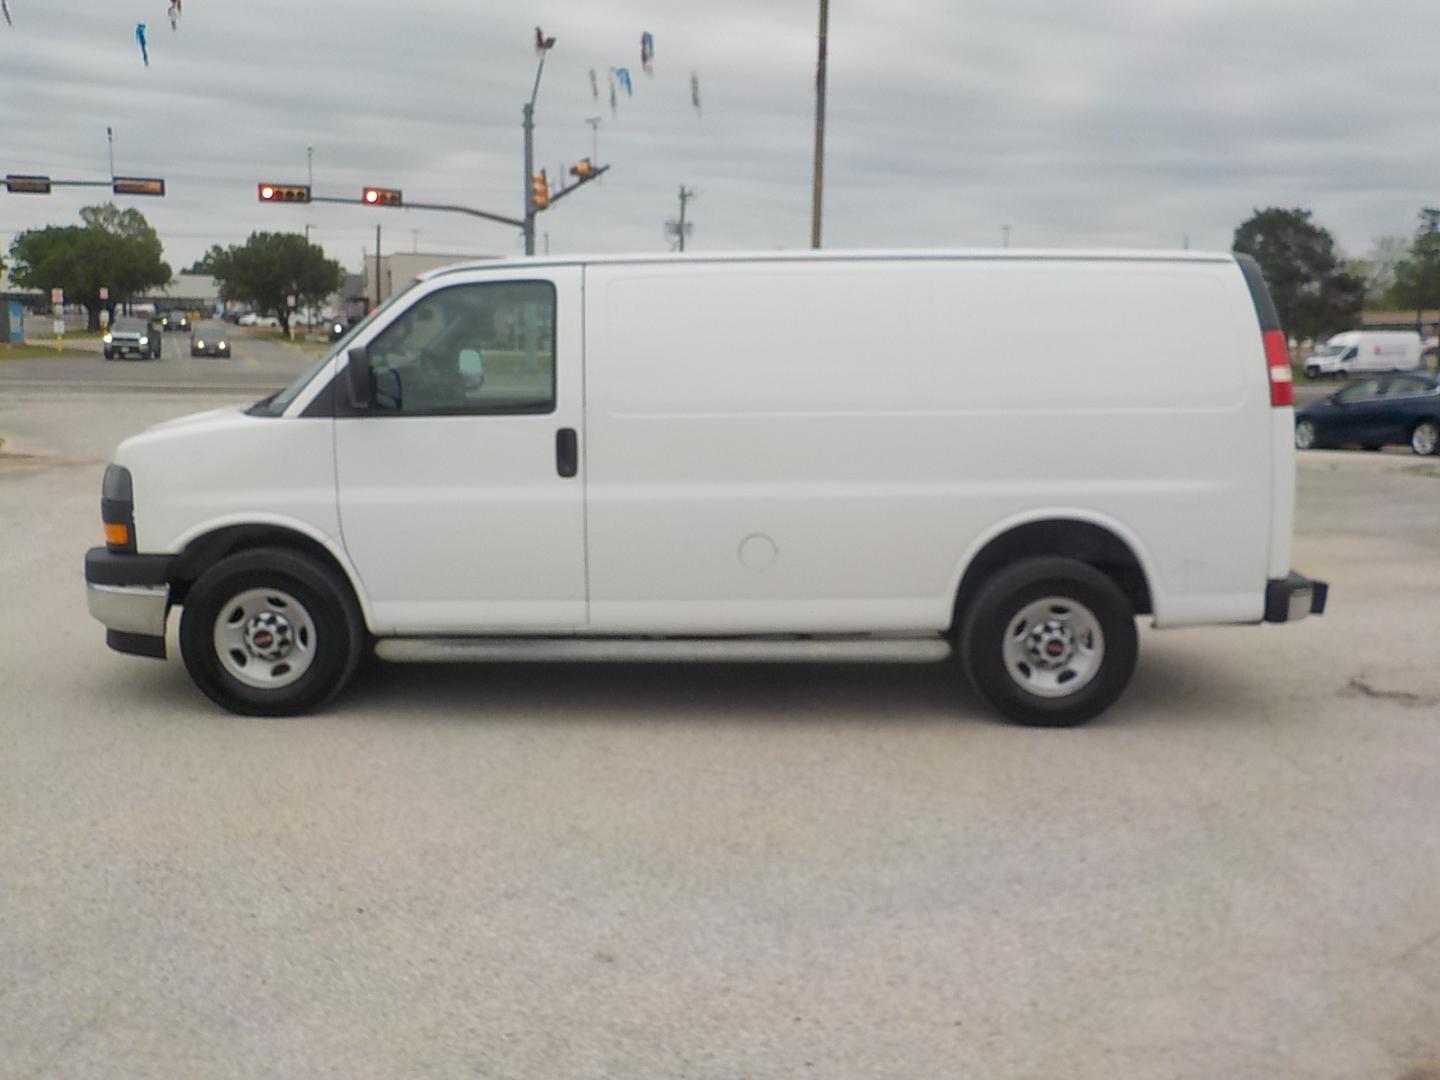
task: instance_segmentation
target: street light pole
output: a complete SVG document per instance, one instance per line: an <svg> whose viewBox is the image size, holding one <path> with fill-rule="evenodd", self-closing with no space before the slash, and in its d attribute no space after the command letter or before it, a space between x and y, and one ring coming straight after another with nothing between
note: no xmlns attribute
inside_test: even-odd
<svg viewBox="0 0 1440 1080"><path fill-rule="evenodd" d="M819 36L816 93L816 119L813 181L811 247L818 250L822 243L822 217L824 158L824 145L827 78L829 0L820 0L819 19Z"/></svg>
<svg viewBox="0 0 1440 1080"><path fill-rule="evenodd" d="M526 255L535 255L535 207L532 188L532 179L534 168L534 109L546 57L556 41L554 37L542 40L540 48L540 58L531 97L523 109L524 153L524 168L523 189L525 193L524 234Z"/></svg>

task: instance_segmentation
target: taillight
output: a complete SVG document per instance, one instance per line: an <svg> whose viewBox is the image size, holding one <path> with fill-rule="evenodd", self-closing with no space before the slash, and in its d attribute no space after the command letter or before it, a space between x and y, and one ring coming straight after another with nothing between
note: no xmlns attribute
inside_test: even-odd
<svg viewBox="0 0 1440 1080"><path fill-rule="evenodd" d="M1294 401L1293 388L1293 378L1290 363L1288 343L1284 332L1278 329L1262 331L1269 374L1271 406L1276 407L1292 406Z"/></svg>

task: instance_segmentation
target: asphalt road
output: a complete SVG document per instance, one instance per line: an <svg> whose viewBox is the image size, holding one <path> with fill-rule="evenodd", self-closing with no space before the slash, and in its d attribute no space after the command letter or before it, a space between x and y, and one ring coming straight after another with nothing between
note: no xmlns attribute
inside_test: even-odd
<svg viewBox="0 0 1440 1080"><path fill-rule="evenodd" d="M1440 584L1440 465L1400 454L1314 453L1302 457L1296 566L1333 582L1331 613L1296 626L1143 632L1140 668L1126 699L1099 723L1074 732L1029 732L994 723L948 668L381 667L322 716L264 722L220 713L190 686L181 666L113 655L85 611L79 557L98 536L98 480L109 449L122 434L169 415L256 396L57 390L0 383L0 594L7 634L0 648L0 1078L63 1077L673 1077L1257 1078L1397 1078L1440 1067L1440 698L1433 606Z"/></svg>
<svg viewBox="0 0 1440 1080"><path fill-rule="evenodd" d="M164 394L210 394L231 392L257 398L290 382L309 363L323 354L320 350L303 349L242 328L226 327L233 352L231 358L193 357L189 353L189 333L164 333L161 358L157 360L118 359L105 361L99 339L70 339L66 351L81 350L87 355L79 356L0 361L0 400L13 391L73 393L95 391Z"/></svg>

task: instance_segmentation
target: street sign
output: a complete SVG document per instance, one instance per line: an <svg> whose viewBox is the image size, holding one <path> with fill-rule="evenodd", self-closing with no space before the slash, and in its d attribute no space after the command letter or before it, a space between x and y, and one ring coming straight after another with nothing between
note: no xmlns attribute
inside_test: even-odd
<svg viewBox="0 0 1440 1080"><path fill-rule="evenodd" d="M165 196L165 180L161 178L147 178L117 177L112 179L112 192L118 195Z"/></svg>
<svg viewBox="0 0 1440 1080"><path fill-rule="evenodd" d="M99 300L104 301L109 299L109 288L103 286L99 288Z"/></svg>
<svg viewBox="0 0 1440 1080"><path fill-rule="evenodd" d="M292 309L296 307L297 303L297 298L295 294L287 294L287 306Z"/></svg>
<svg viewBox="0 0 1440 1080"><path fill-rule="evenodd" d="M63 289L57 288L51 289L51 302L52 306L63 306L64 302L64 294Z"/></svg>

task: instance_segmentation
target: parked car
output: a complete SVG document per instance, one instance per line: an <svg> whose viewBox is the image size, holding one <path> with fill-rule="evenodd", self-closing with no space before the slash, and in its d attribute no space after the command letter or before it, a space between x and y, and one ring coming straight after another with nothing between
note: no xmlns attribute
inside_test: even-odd
<svg viewBox="0 0 1440 1080"><path fill-rule="evenodd" d="M127 317L120 317L102 337L103 353L106 360L131 356L142 358L159 358L161 354L162 338L151 330L150 324L144 319Z"/></svg>
<svg viewBox="0 0 1440 1080"><path fill-rule="evenodd" d="M247 327L256 327L277 328L281 325L278 317L251 312L240 316L237 321L239 325Z"/></svg>
<svg viewBox="0 0 1440 1080"><path fill-rule="evenodd" d="M192 330L190 340L190 353L191 357L202 356L210 356L228 358L231 354L227 330L221 323L208 321L201 323L197 323Z"/></svg>
<svg viewBox="0 0 1440 1080"><path fill-rule="evenodd" d="M1347 377L1352 373L1410 371L1422 368L1422 345L1419 333L1400 331L1351 331L1336 335L1314 350L1305 363L1305 372L1309 379L1331 374Z"/></svg>
<svg viewBox="0 0 1440 1080"><path fill-rule="evenodd" d="M1290 570L1295 474L1289 349L1258 265L1243 255L985 253L900 255L780 254L473 263L431 272L398 293L288 387L250 406L170 421L121 443L102 483L107 545L86 555L89 604L115 650L163 658L168 610L181 605L179 648L193 680L216 703L242 714L295 714L334 698L371 646L382 660L958 660L983 698L1015 722L1055 727L1087 721L1119 698L1137 662L1137 616L1162 627L1291 621L1324 611L1327 588Z"/></svg>
<svg viewBox="0 0 1440 1080"><path fill-rule="evenodd" d="M1299 450L1357 445L1369 450L1378 450L1387 445L1409 445L1414 454L1428 456L1440 451L1440 379L1427 374L1409 373L1364 378L1327 397L1304 406L1296 414L1295 443Z"/></svg>

